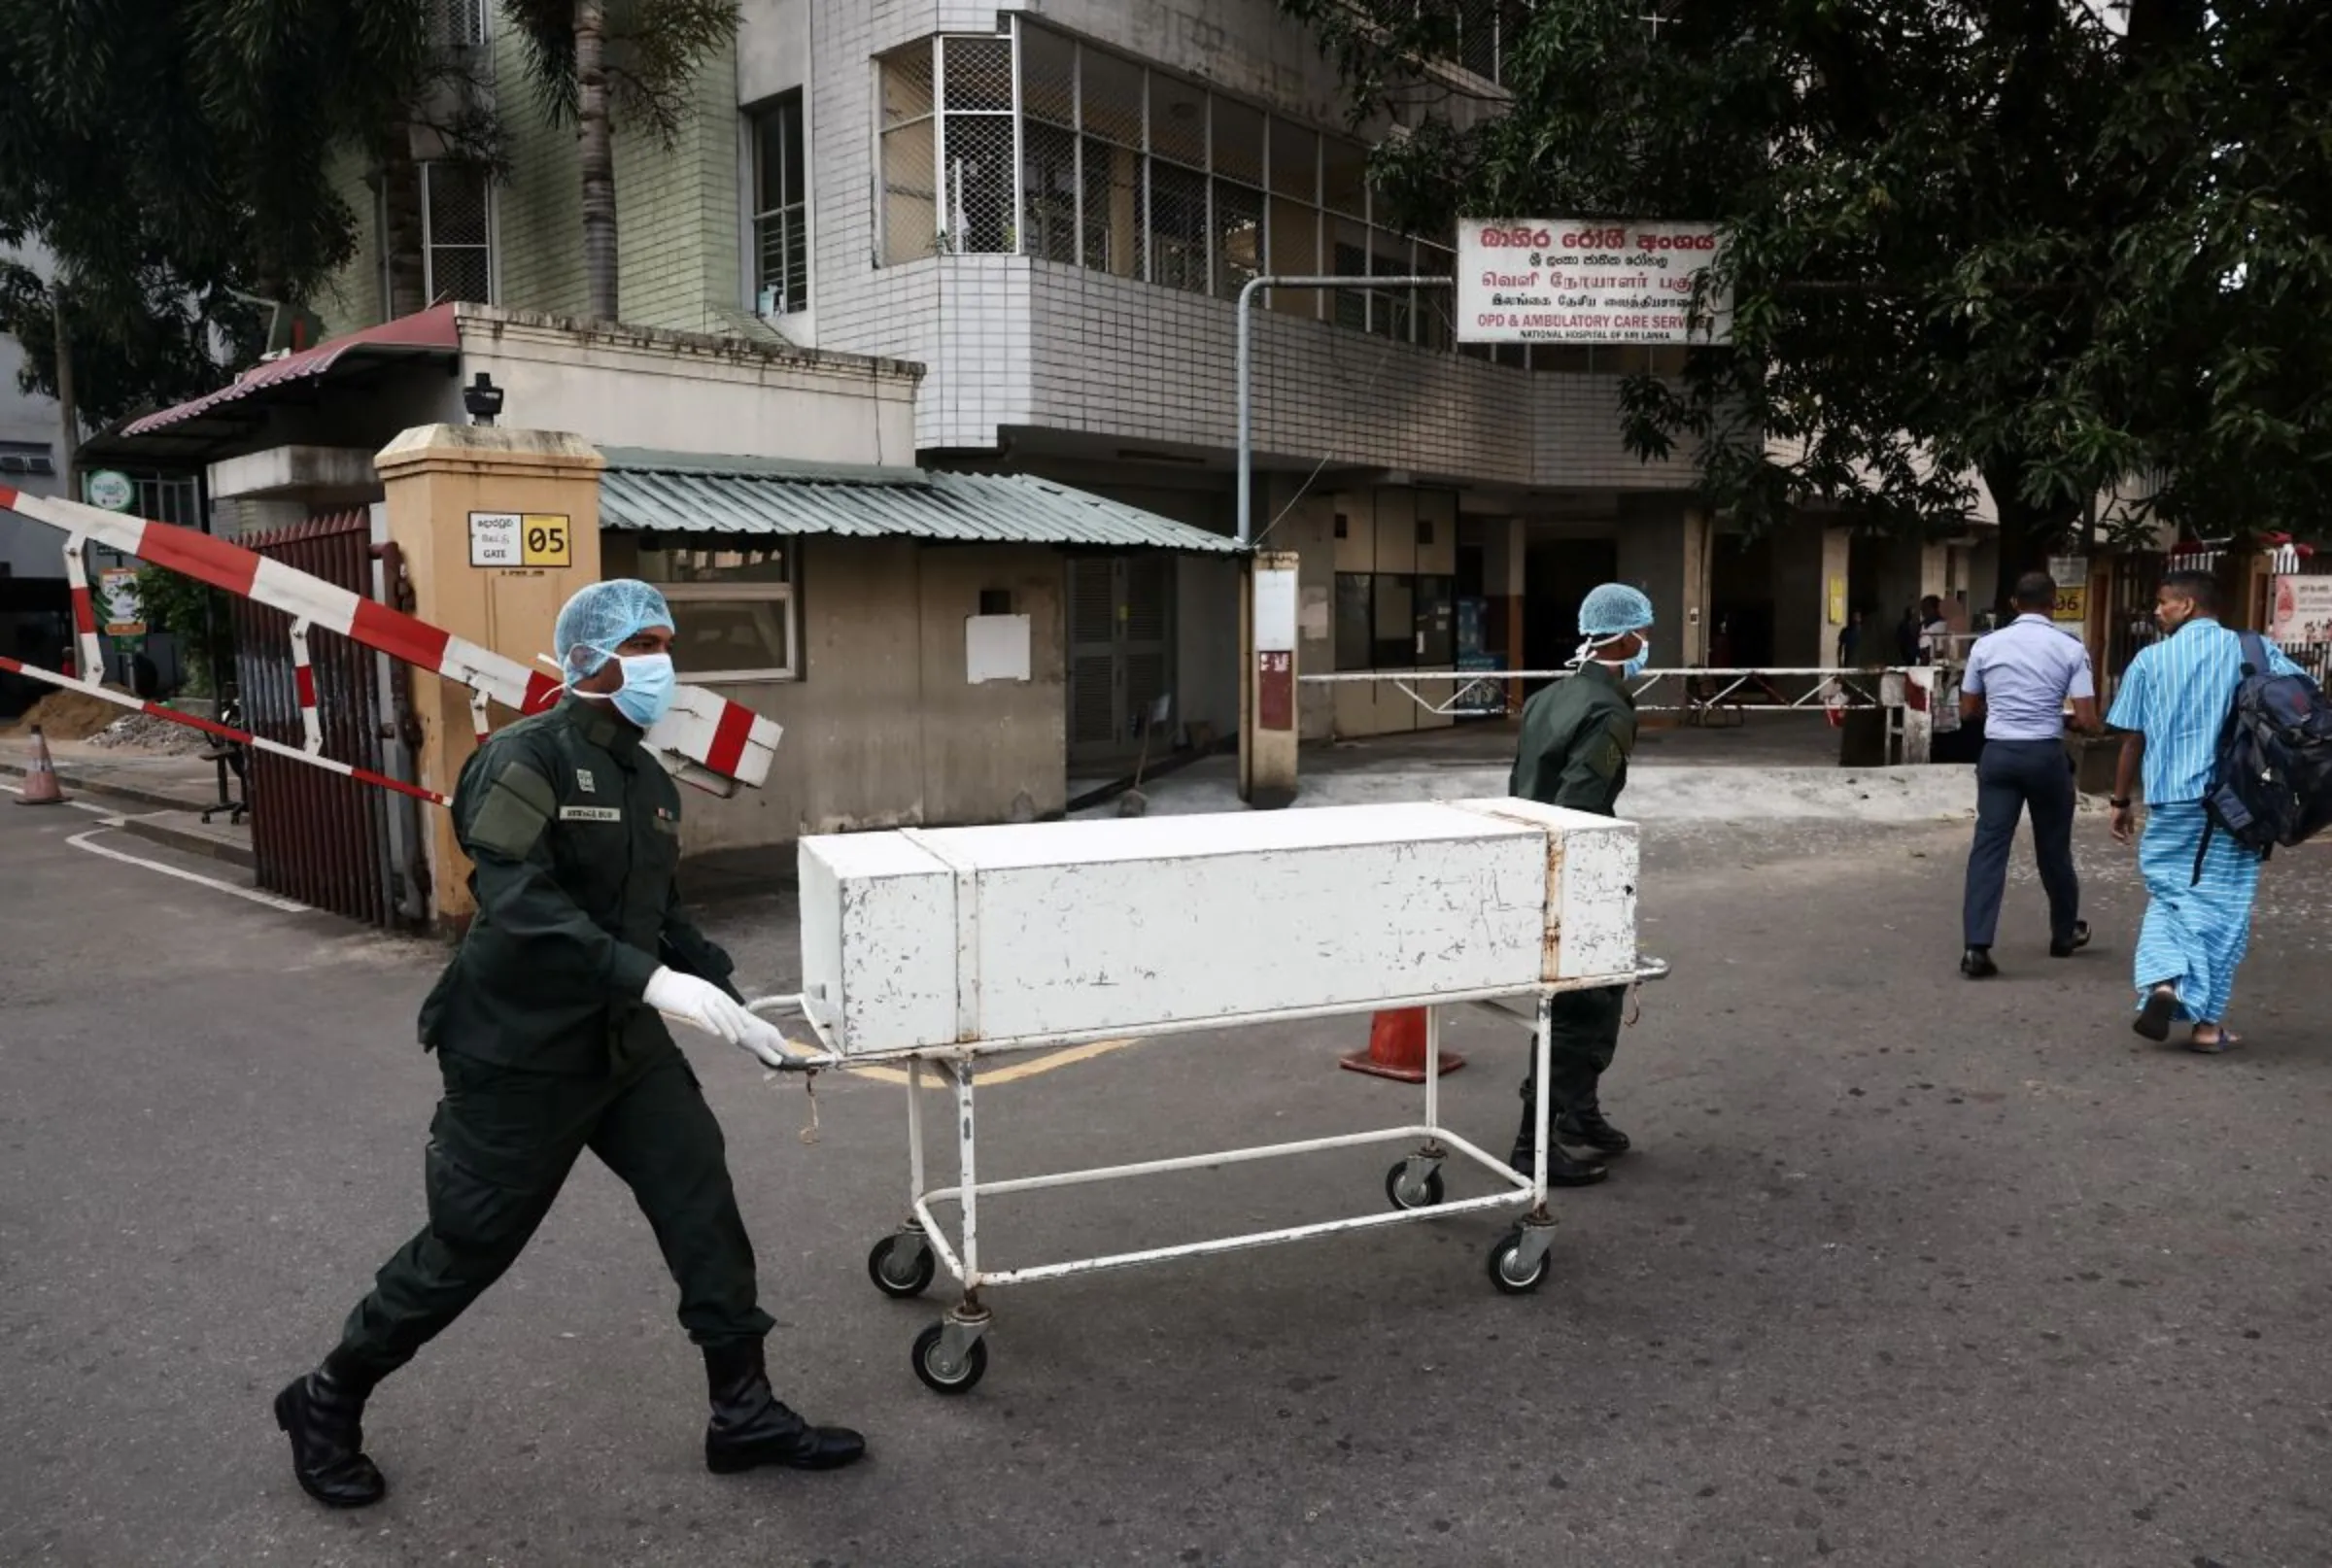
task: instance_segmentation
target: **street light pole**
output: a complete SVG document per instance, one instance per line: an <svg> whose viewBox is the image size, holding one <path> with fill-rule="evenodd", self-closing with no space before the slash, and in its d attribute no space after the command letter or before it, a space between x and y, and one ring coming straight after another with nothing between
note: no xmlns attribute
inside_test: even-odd
<svg viewBox="0 0 2332 1568"><path fill-rule="evenodd" d="M1456 279L1446 276L1257 275L1243 285L1237 301L1236 399L1236 542L1248 569L1239 613L1241 715L1238 781L1240 798L1254 807L1291 804L1296 792L1299 723L1296 696L1299 590L1295 553L1257 551L1252 513L1252 311L1258 292L1271 288L1338 289L1452 288Z"/></svg>
<svg viewBox="0 0 2332 1568"><path fill-rule="evenodd" d="M1252 307L1257 291L1272 288L1327 289L1453 288L1456 279L1443 276L1257 275L1243 285L1237 303L1237 354L1236 358L1237 542L1242 551L1253 547L1252 507Z"/></svg>

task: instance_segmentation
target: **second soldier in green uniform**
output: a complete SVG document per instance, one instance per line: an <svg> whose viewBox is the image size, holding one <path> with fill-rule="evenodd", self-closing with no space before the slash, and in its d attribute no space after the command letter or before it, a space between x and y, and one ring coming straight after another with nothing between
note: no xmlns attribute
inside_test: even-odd
<svg viewBox="0 0 2332 1568"><path fill-rule="evenodd" d="M1581 604L1576 672L1536 693L1523 709L1517 757L1508 785L1512 797L1610 817L1625 786L1637 733L1634 704L1624 683L1644 668L1649 659L1653 607L1642 592L1623 584L1605 584L1593 590ZM1615 1056L1628 988L1618 986L1560 994L1553 1002L1549 1094L1554 1139L1548 1169L1550 1185L1580 1186L1601 1181L1608 1173L1601 1159L1627 1151L1630 1140L1602 1116L1598 1082ZM1536 1142L1534 1082L1527 1075L1521 1087L1525 1108L1511 1161L1518 1171L1530 1171ZM1585 1158L1565 1153L1560 1144L1585 1151Z"/></svg>

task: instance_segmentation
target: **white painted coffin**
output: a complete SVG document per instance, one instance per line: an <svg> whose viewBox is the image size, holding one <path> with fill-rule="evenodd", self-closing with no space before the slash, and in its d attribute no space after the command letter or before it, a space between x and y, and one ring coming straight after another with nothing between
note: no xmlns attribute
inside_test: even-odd
<svg viewBox="0 0 2332 1568"><path fill-rule="evenodd" d="M813 836L799 845L805 1006L828 1045L847 1055L1114 1034L1281 1013L1526 990L1548 982L1629 976L1635 968L1636 827L1629 823L1505 800Z"/></svg>

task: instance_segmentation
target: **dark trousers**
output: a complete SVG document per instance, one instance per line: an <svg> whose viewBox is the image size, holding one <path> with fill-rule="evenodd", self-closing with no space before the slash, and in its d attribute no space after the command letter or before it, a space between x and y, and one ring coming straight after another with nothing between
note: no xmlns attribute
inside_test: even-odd
<svg viewBox="0 0 2332 1568"><path fill-rule="evenodd" d="M680 1293L679 1320L700 1346L761 1339L773 1323L757 1306L754 1254L736 1203L721 1132L683 1055L669 1050L593 1077L525 1072L440 1050L443 1088L424 1161L428 1222L378 1270L374 1290L350 1313L338 1359L377 1380L409 1360L508 1269L548 1212L579 1154L587 1147L629 1187L648 1219Z"/></svg>
<svg viewBox="0 0 2332 1568"><path fill-rule="evenodd" d="M2030 807L2039 872L2049 902L2051 941L2071 942L2079 914L2079 889L2071 846L2076 801L2073 765L2061 741L1990 741L1978 765L1978 815L1966 875L1964 913L1965 944L1988 949L1995 941L2009 852L2021 812Z"/></svg>
<svg viewBox="0 0 2332 1568"><path fill-rule="evenodd" d="M1549 1085L1550 1114L1558 1115L1574 1108L1597 1108L1599 1079L1615 1057L1629 988L1625 985L1559 994L1552 1000ZM1531 1070L1526 1072L1520 1090L1527 1108L1535 1104L1534 1055Z"/></svg>

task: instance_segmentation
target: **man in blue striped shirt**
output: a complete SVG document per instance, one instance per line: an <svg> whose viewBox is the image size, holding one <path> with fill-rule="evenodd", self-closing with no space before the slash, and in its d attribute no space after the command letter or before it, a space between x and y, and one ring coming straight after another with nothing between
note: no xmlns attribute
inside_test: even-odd
<svg viewBox="0 0 2332 1568"><path fill-rule="evenodd" d="M2213 1055L2241 1042L2223 1024L2236 971L2246 949L2260 860L2224 834L2209 834L2203 801L2210 788L2220 734L2243 676L2241 637L2218 623L2218 585L2208 572L2173 572L2158 589L2155 618L2165 635L2137 655L2125 674L2107 723L2127 733L2118 763L2111 822L2113 835L2126 845L2136 836L2133 793L2142 775L2148 814L2140 849L2140 869L2150 896L2137 949L2138 1033L2150 1040L2167 1040L2173 1021L2190 1022L2189 1049ZM2295 673L2297 667L2270 645L2271 672Z"/></svg>

